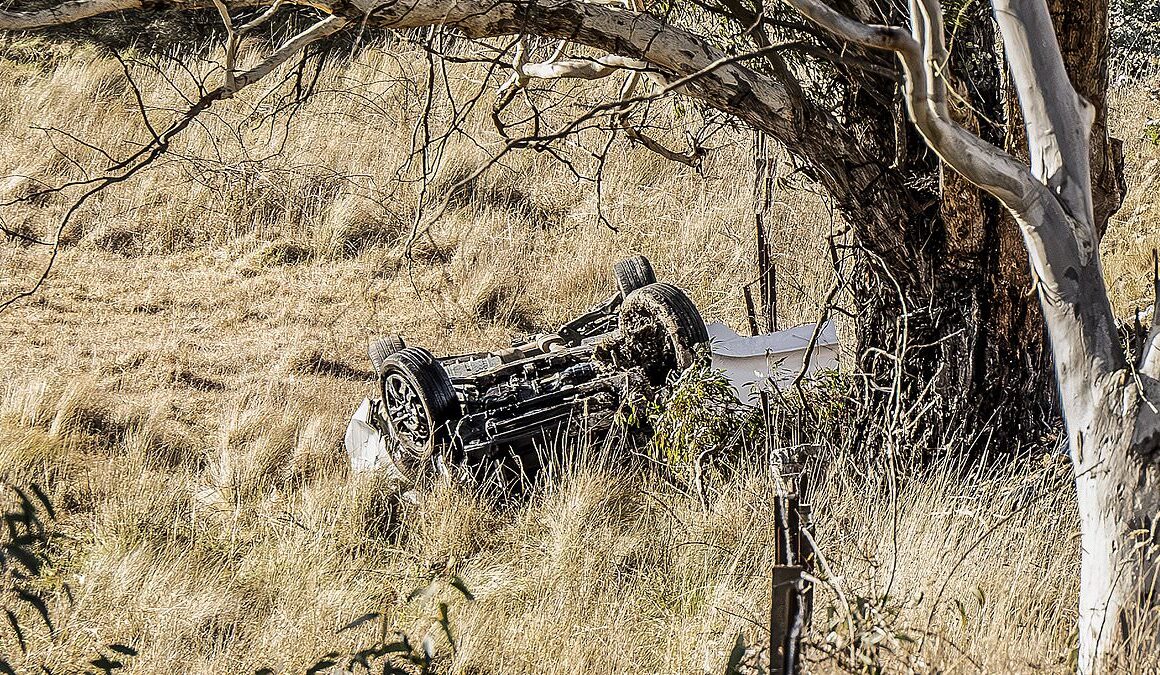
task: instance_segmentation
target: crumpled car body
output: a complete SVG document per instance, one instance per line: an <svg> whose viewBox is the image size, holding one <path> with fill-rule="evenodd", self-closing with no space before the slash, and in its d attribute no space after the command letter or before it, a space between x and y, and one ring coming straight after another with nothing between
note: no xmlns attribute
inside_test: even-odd
<svg viewBox="0 0 1160 675"><path fill-rule="evenodd" d="M606 434L631 397L658 391L668 377L707 356L709 339L705 323L687 294L671 284L657 282L649 260L640 255L618 262L613 268L618 291L554 331L523 336L503 350L438 357L420 347L407 345L399 335L373 340L368 351L378 379L378 396L363 401L349 424L345 441L354 470L384 467L410 481L430 471L471 470L503 464L516 473L534 473L539 448L558 442L564 435Z"/></svg>
<svg viewBox="0 0 1160 675"><path fill-rule="evenodd" d="M345 444L354 471L384 468L407 481L432 468L441 472L476 468L505 462L521 473L535 472L537 447L549 446L567 436L591 435L595 439L607 434L625 405L644 396L656 396L667 379L700 359L711 358L711 366L730 382L740 403L758 406L763 392L776 392L799 378L838 368L839 340L833 323L809 324L761 335L742 336L721 322L706 325L690 299L674 285L657 283L648 259L641 256L620 261L612 268L619 291L554 331L523 336L502 350L438 357L395 336L370 341L369 354L378 379L379 396L363 400L348 425Z"/></svg>

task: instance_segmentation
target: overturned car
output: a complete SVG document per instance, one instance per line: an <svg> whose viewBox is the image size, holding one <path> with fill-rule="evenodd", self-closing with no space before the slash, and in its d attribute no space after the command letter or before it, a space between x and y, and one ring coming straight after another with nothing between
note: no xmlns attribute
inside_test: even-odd
<svg viewBox="0 0 1160 675"><path fill-rule="evenodd" d="M536 469L538 446L549 444L564 434L608 432L624 405L634 397L654 395L670 374L684 370L698 358L708 358L708 333L701 315L685 293L671 284L657 282L649 260L639 255L612 266L619 291L555 331L525 336L500 351L437 357L422 347L407 345L399 335L372 340L368 352L378 379L379 398L364 400L348 427L345 444L355 470L384 466L410 481L429 471L474 470L503 465L528 474Z"/></svg>

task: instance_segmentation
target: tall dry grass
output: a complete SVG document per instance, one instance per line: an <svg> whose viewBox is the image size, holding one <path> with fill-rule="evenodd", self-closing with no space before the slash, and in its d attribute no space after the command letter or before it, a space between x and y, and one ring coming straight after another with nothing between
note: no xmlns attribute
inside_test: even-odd
<svg viewBox="0 0 1160 675"><path fill-rule="evenodd" d="M1137 308L1144 310L1152 306L1151 251L1160 245L1160 201L1157 197L1160 180L1160 138L1156 134L1156 125L1160 117L1160 71L1139 82L1113 91L1109 104L1109 122L1114 134L1123 140L1128 192L1120 210L1110 221L1108 231L1100 244L1105 266L1105 273L1114 307L1124 317L1130 317Z"/></svg>
<svg viewBox="0 0 1160 675"><path fill-rule="evenodd" d="M744 465L704 501L656 473L628 471L616 455L582 447L579 461L551 471L523 505L499 505L459 485L439 483L408 501L383 476L348 474L339 442L346 417L370 385L361 351L369 335L396 331L439 352L502 344L511 332L564 319L611 290L610 262L633 252L648 254L661 276L689 289L707 318L741 322L741 284L751 268L747 137L725 133L700 174L620 143L608 157L599 211L594 188L542 153L512 154L473 185L406 255L408 233L425 190L408 158L422 93L399 74L421 71L421 54L374 46L324 68L318 94L298 111L289 130L262 122L269 103L251 95L221 108L179 141L170 160L94 199L63 235L67 244L48 284L35 298L0 316L4 348L0 356L0 477L46 486L59 511L56 565L43 581L59 626L55 635L31 634L28 662L66 671L113 641L137 646L131 672L298 671L328 650L351 650L376 638L371 624L337 634L337 628L372 610L412 636L433 636L444 667L456 672L720 672L738 633L760 643L769 599L769 504L776 482L761 465ZM964 480L949 468L902 480L865 459L891 451L839 455L813 497L817 538L828 565L810 638L814 672L856 667L945 672L1066 671L1070 659L1077 573L1076 517L1064 467L1051 462ZM0 151L1 188L9 198L38 184L84 177L102 158L50 128L123 152L136 133L132 93L118 63L93 52L11 44L0 70L0 116L12 137ZM1117 98L1117 128L1126 130L1133 193L1104 244L1117 307L1125 311L1142 296L1146 276L1141 264L1159 222L1150 194L1156 151L1139 132L1157 104L1134 89ZM822 201L803 186L780 195L783 320L808 321L827 284L823 234L831 224ZM485 161L498 139L478 115L470 120L473 139L449 143L428 189L447 188ZM6 226L47 237L68 201L51 198L2 213ZM0 250L4 293L27 283L44 261L44 250L12 243ZM173 66L133 69L157 113L180 103L163 79L185 76ZM458 650L452 658L436 620L438 602L447 601ZM470 603L443 583L457 574L477 598ZM452 71L454 88L480 87L476 73ZM676 127L696 121L667 111ZM429 597L407 598L435 580ZM6 632L0 650L17 653Z"/></svg>

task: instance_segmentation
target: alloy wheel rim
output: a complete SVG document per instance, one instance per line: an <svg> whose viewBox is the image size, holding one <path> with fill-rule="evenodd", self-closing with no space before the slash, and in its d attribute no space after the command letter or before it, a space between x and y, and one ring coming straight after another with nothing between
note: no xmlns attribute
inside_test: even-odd
<svg viewBox="0 0 1160 675"><path fill-rule="evenodd" d="M396 438L405 449L416 455L420 454L431 438L431 430L426 409L418 392L411 382L400 373L390 373L386 375L383 389L386 402L387 420Z"/></svg>

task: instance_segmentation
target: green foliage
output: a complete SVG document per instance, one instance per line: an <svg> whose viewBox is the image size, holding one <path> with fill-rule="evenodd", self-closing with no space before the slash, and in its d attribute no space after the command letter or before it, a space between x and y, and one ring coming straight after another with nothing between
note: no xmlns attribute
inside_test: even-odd
<svg viewBox="0 0 1160 675"><path fill-rule="evenodd" d="M1144 127L1144 138L1155 146L1160 146L1160 119L1156 120L1149 120Z"/></svg>
<svg viewBox="0 0 1160 675"><path fill-rule="evenodd" d="M650 430L647 452L654 460L672 470L676 477L697 484L707 468L724 466L748 449L764 446L770 449L799 448L836 441L849 421L852 405L849 380L832 371L817 372L799 387L769 394L768 414L757 407L740 403L728 378L705 362L693 366L667 385L659 397L638 400L624 421L629 425Z"/></svg>
<svg viewBox="0 0 1160 675"><path fill-rule="evenodd" d="M738 633L726 664L725 675L741 675L745 672L744 663L748 648L742 631Z"/></svg>
<svg viewBox="0 0 1160 675"><path fill-rule="evenodd" d="M673 468L687 467L699 462L706 457L714 457L751 439L757 429L757 419L752 410L738 401L731 385L722 373L714 370L707 364L697 364L683 372L667 393L656 402L648 404L647 416L653 432L649 448L655 458Z"/></svg>
<svg viewBox="0 0 1160 675"><path fill-rule="evenodd" d="M8 484L0 484L0 490L6 503L3 515L3 528L0 532L0 596L6 600L0 611L4 616L7 631L16 643L22 656L27 656L32 630L42 627L51 635L56 631L46 588L53 569L50 557L56 513L51 501L38 485L32 484L25 488ZM113 643L106 646L88 662L95 670L83 671L109 673L125 668L123 658L136 656L137 652L133 646ZM0 654L0 673L16 673L19 664ZM61 589L70 597L67 586L62 584ZM41 671L50 673L41 665Z"/></svg>
<svg viewBox="0 0 1160 675"><path fill-rule="evenodd" d="M306 671L308 675L325 672L339 665L344 673L373 672L385 675L426 675L447 670L439 664L441 659L434 637L428 635L417 641L406 633L391 628L386 614L373 612L357 618L336 631L342 633L378 622L377 639L346 653L330 652L317 659ZM468 602L474 601L474 597L463 581L457 575L445 580L432 579L429 583L414 590L408 597L409 602L426 601L435 598L441 590L451 590ZM457 647L450 618L450 604L441 599L435 606L435 621L453 657ZM255 675L274 674L272 669L257 670Z"/></svg>

